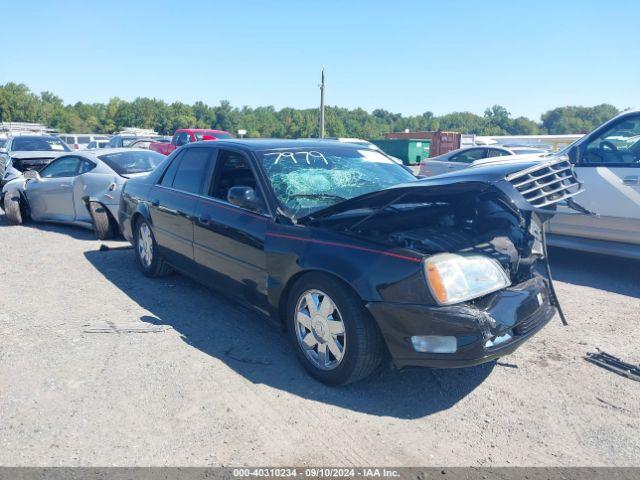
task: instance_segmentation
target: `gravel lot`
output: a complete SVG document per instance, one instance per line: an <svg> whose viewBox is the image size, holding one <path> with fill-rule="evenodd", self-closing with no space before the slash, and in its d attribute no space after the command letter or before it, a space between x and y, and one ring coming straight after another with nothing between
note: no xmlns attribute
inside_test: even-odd
<svg viewBox="0 0 640 480"><path fill-rule="evenodd" d="M495 364L459 370L429 370L387 371L358 384L338 389L327 388L304 375L283 335L257 317L180 275L154 280L143 277L134 266L132 250L122 241L99 242L90 231L51 225L9 226L0 214L0 284L0 465L128 466L133 465L386 465L390 466L461 465L640 465L640 384L584 362L583 355L599 347L630 362L640 363L640 263L552 249L551 253L558 288L570 325L564 328L556 317L541 333L514 354ZM113 249L100 252L102 243Z"/></svg>

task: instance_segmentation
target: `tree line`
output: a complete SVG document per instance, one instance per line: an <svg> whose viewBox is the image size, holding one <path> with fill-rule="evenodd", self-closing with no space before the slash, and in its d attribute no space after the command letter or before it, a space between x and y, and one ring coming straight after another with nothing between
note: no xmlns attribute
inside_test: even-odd
<svg viewBox="0 0 640 480"><path fill-rule="evenodd" d="M143 97L128 101L115 97L104 103L85 103L65 104L61 98L50 92L34 93L26 85L10 82L0 86L0 122L32 122L44 124L61 132L88 133L114 133L126 127L148 128L163 134L170 134L178 128L210 128L226 130L234 133L241 129L246 130L249 137L278 138L305 138L318 136L318 109L275 108L271 106L234 108L228 101L221 101L219 105L211 106L199 101L191 105L180 102L167 103L161 100ZM513 118L507 108L497 105L487 108L482 116L469 112L455 112L437 116L428 111L420 115L408 116L379 109L369 112L360 108L352 109L330 106L325 109L326 135L334 137L355 137L369 139L382 138L386 132L409 130L414 131L451 131L481 135L524 135L586 133L620 112L613 105L603 104L592 107L569 106L552 109L543 114L539 123L524 117Z"/></svg>

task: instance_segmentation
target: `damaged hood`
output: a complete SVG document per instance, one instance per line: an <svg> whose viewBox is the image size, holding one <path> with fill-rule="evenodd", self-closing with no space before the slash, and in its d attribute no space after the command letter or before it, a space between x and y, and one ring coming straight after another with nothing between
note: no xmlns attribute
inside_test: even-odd
<svg viewBox="0 0 640 480"><path fill-rule="evenodd" d="M425 201L432 195L434 191L452 193L468 191L469 185L474 183L480 193L490 189L495 189L498 184L507 183L499 189L504 192L513 200L516 192L506 180L508 176L541 165L541 161L532 161L527 162L523 161L494 165L482 166L418 180L365 194L340 202L297 219L299 223L328 217L345 212L363 209L383 209L396 204ZM521 208L527 208L526 203L519 202Z"/></svg>
<svg viewBox="0 0 640 480"><path fill-rule="evenodd" d="M38 171L55 159L64 154L70 153L69 152L47 151L16 151L10 153L11 163L14 168L19 171L22 172L29 170L34 170Z"/></svg>

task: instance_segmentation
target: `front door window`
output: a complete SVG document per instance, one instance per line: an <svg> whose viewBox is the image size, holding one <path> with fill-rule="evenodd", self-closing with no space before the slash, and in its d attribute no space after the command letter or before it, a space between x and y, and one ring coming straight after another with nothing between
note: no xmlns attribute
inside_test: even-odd
<svg viewBox="0 0 640 480"><path fill-rule="evenodd" d="M77 175L81 160L76 157L64 157L54 161L46 167L39 173L42 178L49 178L72 177Z"/></svg>
<svg viewBox="0 0 640 480"><path fill-rule="evenodd" d="M583 166L610 165L629 166L640 166L640 115L635 117L627 118L615 123L601 134L590 140L587 144L582 157L579 163Z"/></svg>

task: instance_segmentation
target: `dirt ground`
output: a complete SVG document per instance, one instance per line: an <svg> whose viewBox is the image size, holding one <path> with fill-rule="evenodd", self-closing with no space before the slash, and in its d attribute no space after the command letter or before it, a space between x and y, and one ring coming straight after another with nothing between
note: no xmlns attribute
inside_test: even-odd
<svg viewBox="0 0 640 480"><path fill-rule="evenodd" d="M135 268L132 250L122 241L99 242L87 230L51 225L8 226L0 213L0 395L0 465L9 466L283 465L492 466L541 465L623 466L640 464L640 384L585 362L584 355L599 348L634 363L640 363L640 263L560 250L550 251L558 290L570 324L565 328L557 318L518 351L496 363L459 370L427 370L387 371L345 388L329 388L310 379L299 366L285 336L264 321L178 274L159 280L146 279ZM101 252L103 243L114 248Z"/></svg>

